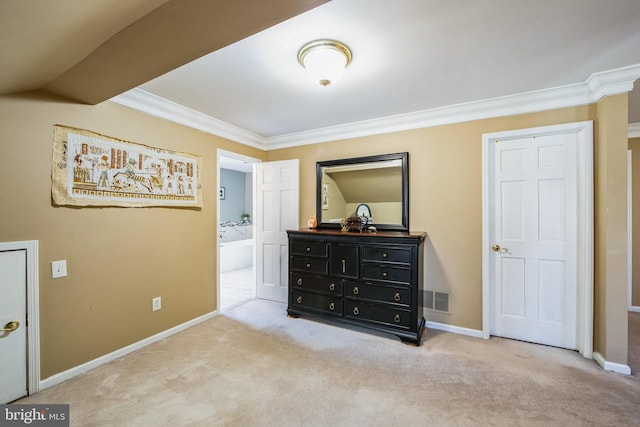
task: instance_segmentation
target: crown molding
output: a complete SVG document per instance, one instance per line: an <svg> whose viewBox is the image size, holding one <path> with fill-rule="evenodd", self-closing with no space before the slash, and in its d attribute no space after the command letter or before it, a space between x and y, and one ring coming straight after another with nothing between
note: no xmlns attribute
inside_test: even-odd
<svg viewBox="0 0 640 427"><path fill-rule="evenodd" d="M629 124L628 131L628 138L640 138L640 123L636 123L632 124Z"/></svg>
<svg viewBox="0 0 640 427"><path fill-rule="evenodd" d="M265 149L265 138L256 134L225 122L138 88L134 88L109 100L113 102L164 119L196 129L259 149Z"/></svg>
<svg viewBox="0 0 640 427"><path fill-rule="evenodd" d="M159 117L260 149L271 150L365 136L499 117L516 115L576 106L597 102L604 97L632 91L635 79L640 78L640 63L630 66L592 74L585 82L443 107L341 125L282 135L266 138L137 88L115 97L110 101ZM637 124L629 127L629 134L640 134Z"/></svg>

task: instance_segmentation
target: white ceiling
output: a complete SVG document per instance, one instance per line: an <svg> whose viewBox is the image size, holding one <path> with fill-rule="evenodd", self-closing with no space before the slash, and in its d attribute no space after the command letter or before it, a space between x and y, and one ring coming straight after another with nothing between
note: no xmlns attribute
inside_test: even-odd
<svg viewBox="0 0 640 427"><path fill-rule="evenodd" d="M640 0L484 0L334 0L192 62L142 85L139 89L193 110L269 141L281 139L290 134L311 136L310 132L413 113L436 110L461 104L579 84L591 87L594 79L588 80L593 74L632 66L640 70ZM353 60L342 80L326 88L308 80L297 60L297 53L302 44L318 38L332 38L345 42L353 51ZM635 91L631 97L630 123L640 122L640 98Z"/></svg>

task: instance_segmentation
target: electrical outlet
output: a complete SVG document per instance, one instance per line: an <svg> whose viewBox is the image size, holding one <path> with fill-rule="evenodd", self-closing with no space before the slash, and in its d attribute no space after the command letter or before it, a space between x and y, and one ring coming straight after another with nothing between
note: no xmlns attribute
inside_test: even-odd
<svg viewBox="0 0 640 427"><path fill-rule="evenodd" d="M61 260L59 261L54 261L51 263L52 271L52 278L58 278L67 276L67 267L66 260Z"/></svg>
<svg viewBox="0 0 640 427"><path fill-rule="evenodd" d="M152 298L152 311L157 311L161 309L161 297L156 297Z"/></svg>

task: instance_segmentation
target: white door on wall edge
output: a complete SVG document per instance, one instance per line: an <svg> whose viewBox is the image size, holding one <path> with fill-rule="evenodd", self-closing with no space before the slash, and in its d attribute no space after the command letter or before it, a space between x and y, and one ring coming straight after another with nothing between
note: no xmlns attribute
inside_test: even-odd
<svg viewBox="0 0 640 427"><path fill-rule="evenodd" d="M0 404L11 402L28 394L27 371L27 335L26 296L27 292L26 279L26 250L13 250L9 251L0 251L0 329L6 329L0 333Z"/></svg>
<svg viewBox="0 0 640 427"><path fill-rule="evenodd" d="M486 152L488 163L486 191L488 237L485 242L488 255L489 307L490 335L510 338L571 349L578 349L578 249L580 213L578 171L578 154L579 132L562 130L546 132L541 127L536 134L527 134L510 138L489 140Z"/></svg>
<svg viewBox="0 0 640 427"><path fill-rule="evenodd" d="M299 159L292 160L258 163L254 174L256 182L257 199L256 204L256 260L257 298L266 299L286 303L288 294L288 238L286 230L299 228Z"/></svg>

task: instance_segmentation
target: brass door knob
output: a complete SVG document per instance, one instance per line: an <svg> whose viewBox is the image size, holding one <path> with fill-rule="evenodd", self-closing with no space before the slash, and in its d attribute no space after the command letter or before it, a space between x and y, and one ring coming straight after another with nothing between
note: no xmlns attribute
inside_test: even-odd
<svg viewBox="0 0 640 427"><path fill-rule="evenodd" d="M493 245L491 249L495 252L508 252L508 249L496 244L497 245Z"/></svg>
<svg viewBox="0 0 640 427"><path fill-rule="evenodd" d="M19 321L10 321L12 322L8 322L1 331L4 332L12 332L18 329L20 325Z"/></svg>

